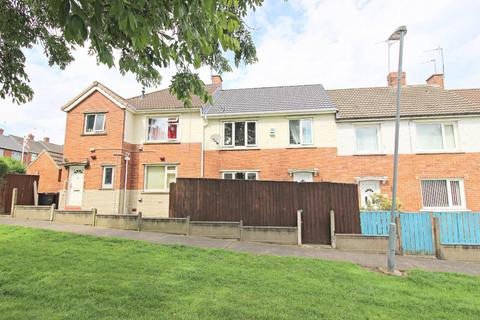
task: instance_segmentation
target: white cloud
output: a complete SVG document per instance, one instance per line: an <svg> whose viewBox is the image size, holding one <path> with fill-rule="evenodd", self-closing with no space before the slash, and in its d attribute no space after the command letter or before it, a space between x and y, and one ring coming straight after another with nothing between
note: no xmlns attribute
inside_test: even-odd
<svg viewBox="0 0 480 320"><path fill-rule="evenodd" d="M478 87L480 83L480 21L477 16L480 11L480 1L430 0L385 0L291 0L287 2L276 0L267 0L264 6L248 17L248 24L253 28L260 62L224 75L225 87L244 87L314 83L322 83L328 88L372 86L382 86L386 85L387 63L387 46L381 43L398 26L404 24L408 27L405 48L405 67L408 83L422 83L433 71L433 65L423 63L435 57L435 52L425 52L440 45L445 49L446 83L448 87ZM27 68L35 94L33 101L21 106L0 100L0 127L6 120L8 132L22 135L32 131L37 137L50 136L55 142L62 143L66 116L58 109L96 79L125 97L139 94L141 90L133 75L122 77L117 70L97 65L95 60L84 48L76 53L76 61L63 71L48 66L39 48L28 51L28 61ZM173 70L165 70L162 88L168 86ZM396 69L397 45L392 47L392 69ZM210 72L205 69L200 72L203 80L208 81ZM436 65L441 66L438 56Z"/></svg>

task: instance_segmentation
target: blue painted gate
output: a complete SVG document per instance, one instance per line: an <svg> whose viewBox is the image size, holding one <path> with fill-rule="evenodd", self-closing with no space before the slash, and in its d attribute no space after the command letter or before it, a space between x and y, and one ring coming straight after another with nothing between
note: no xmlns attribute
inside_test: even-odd
<svg viewBox="0 0 480 320"><path fill-rule="evenodd" d="M432 224L432 219L430 213L400 213L401 233L401 237L404 253L411 254L420 254L431 255L435 254Z"/></svg>

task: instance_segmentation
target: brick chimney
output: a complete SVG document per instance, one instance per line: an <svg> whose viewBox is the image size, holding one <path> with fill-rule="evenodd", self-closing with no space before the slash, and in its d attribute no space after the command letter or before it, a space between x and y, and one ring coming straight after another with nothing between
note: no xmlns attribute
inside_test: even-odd
<svg viewBox="0 0 480 320"><path fill-rule="evenodd" d="M45 143L49 143L50 141L49 137L44 137L43 140Z"/></svg>
<svg viewBox="0 0 480 320"><path fill-rule="evenodd" d="M29 133L27 137L28 140L34 140L34 135L31 133Z"/></svg>
<svg viewBox="0 0 480 320"><path fill-rule="evenodd" d="M427 85L433 86L437 86L443 89L444 87L444 75L442 74L433 74L427 79L426 80Z"/></svg>
<svg viewBox="0 0 480 320"><path fill-rule="evenodd" d="M397 85L397 72L390 72L387 77L388 86L396 87ZM406 85L406 72L402 72L401 81L401 85L404 86Z"/></svg>
<svg viewBox="0 0 480 320"><path fill-rule="evenodd" d="M2 136L4 132L4 129L0 128L0 136Z"/></svg>
<svg viewBox="0 0 480 320"><path fill-rule="evenodd" d="M221 76L219 75L212 75L211 78L212 84L218 85L222 85L222 83L223 81Z"/></svg>

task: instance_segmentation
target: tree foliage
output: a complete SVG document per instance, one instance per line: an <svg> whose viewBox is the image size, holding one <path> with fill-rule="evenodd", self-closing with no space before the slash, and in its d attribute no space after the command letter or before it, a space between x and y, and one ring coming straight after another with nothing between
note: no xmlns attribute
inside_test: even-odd
<svg viewBox="0 0 480 320"><path fill-rule="evenodd" d="M8 157L0 157L0 181L6 174L13 173L25 173L26 169L24 165L19 161Z"/></svg>
<svg viewBox="0 0 480 320"><path fill-rule="evenodd" d="M135 75L138 82L147 87L158 85L162 78L159 69L174 65L178 69L169 90L188 106L192 95L197 95L207 102L209 98L203 84L195 70L203 66L209 66L218 73L227 72L232 69L225 54L232 52L235 65L242 63L250 64L256 61L256 51L249 29L244 20L249 10L253 10L262 4L263 0L163 0L159 1L139 0L0 0L0 98L11 97L16 103L24 103L32 98L33 92L28 84L29 80L25 67L26 58L22 49L41 45L51 66L55 65L63 69L74 59L72 54L77 47L88 47L90 54L96 56L98 63L104 64L110 67L117 67L121 74L131 72Z"/></svg>

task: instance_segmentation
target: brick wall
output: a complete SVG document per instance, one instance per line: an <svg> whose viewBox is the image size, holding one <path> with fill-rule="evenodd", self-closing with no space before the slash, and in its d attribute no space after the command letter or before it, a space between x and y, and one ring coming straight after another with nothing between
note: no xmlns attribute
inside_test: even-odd
<svg viewBox="0 0 480 320"><path fill-rule="evenodd" d="M60 170L53 161L48 155L47 153L42 153L27 169L27 174L39 175L39 181L38 192L42 193L45 192L59 192L62 188L63 184L59 180L59 176Z"/></svg>
<svg viewBox="0 0 480 320"><path fill-rule="evenodd" d="M303 149L272 149L237 151L207 151L205 158L206 163L205 176L209 178L220 178L220 170L253 169L259 170L259 178L263 180L277 180L292 181L292 177L288 175L288 169L305 169L317 168L319 172L318 176L314 177L314 181L329 181L351 183L355 183L355 178L365 176L387 176L388 180L381 186L382 192L391 195L393 172L393 159L392 155L382 156L337 156L336 148L305 148ZM403 209L407 211L417 211L421 209L421 198L420 179L429 178L463 178L464 180L467 208L476 211L480 211L480 197L476 196L480 193L480 153L460 153L452 154L399 155L399 183L398 196L403 205Z"/></svg>

